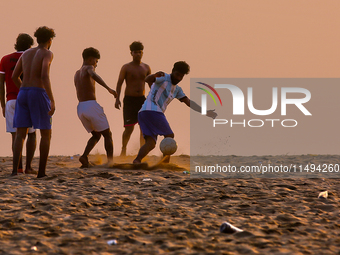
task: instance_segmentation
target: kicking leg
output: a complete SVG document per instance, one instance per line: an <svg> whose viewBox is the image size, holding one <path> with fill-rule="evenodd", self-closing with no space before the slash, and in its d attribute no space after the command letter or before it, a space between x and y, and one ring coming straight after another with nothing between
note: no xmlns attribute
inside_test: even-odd
<svg viewBox="0 0 340 255"><path fill-rule="evenodd" d="M162 162L165 163L169 163L170 161L170 155L167 155L163 154L163 157ZM174 134L169 134L171 135L165 135L164 138L169 137L174 138Z"/></svg>
<svg viewBox="0 0 340 255"><path fill-rule="evenodd" d="M91 132L92 136L88 141L87 145L82 156L79 159L79 160L82 164L81 168L85 168L89 167L89 165L88 156L91 151L101 138L101 134L99 132L93 131Z"/></svg>
<svg viewBox="0 0 340 255"><path fill-rule="evenodd" d="M32 132L34 133L28 133L28 137L26 143L26 163L25 174L37 174L37 172L36 171L32 169L31 165L34 155L36 148L36 132Z"/></svg>
<svg viewBox="0 0 340 255"><path fill-rule="evenodd" d="M140 147L141 147L145 144L145 140L141 129L140 130Z"/></svg>
<svg viewBox="0 0 340 255"><path fill-rule="evenodd" d="M122 148L120 156L126 156L127 145L130 139L132 133L134 129L134 128L133 124L132 126L125 126L125 127L122 137Z"/></svg>
<svg viewBox="0 0 340 255"><path fill-rule="evenodd" d="M17 128L17 130L14 141L13 146L13 168L11 176L16 175L17 175L19 166L22 156L22 151L23 145L28 129L29 128ZM22 166L21 164L21 168L22 170Z"/></svg>
<svg viewBox="0 0 340 255"><path fill-rule="evenodd" d="M155 148L156 142L151 136L146 136L145 139L145 144L141 147L137 156L133 162L135 164L141 163L142 159L152 150Z"/></svg>

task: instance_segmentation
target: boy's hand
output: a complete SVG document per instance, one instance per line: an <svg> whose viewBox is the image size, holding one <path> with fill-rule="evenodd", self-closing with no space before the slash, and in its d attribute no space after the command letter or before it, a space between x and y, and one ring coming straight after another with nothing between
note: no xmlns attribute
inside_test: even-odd
<svg viewBox="0 0 340 255"><path fill-rule="evenodd" d="M119 99L117 98L115 103L115 107L116 109L120 109L121 103Z"/></svg>
<svg viewBox="0 0 340 255"><path fill-rule="evenodd" d="M48 116L52 116L54 114L55 110L55 105L54 101L51 101L50 106L51 104L51 109L48 114L50 115Z"/></svg>
<svg viewBox="0 0 340 255"><path fill-rule="evenodd" d="M115 98L117 98L117 94L116 91L110 88L108 90L110 94L113 94Z"/></svg>
<svg viewBox="0 0 340 255"><path fill-rule="evenodd" d="M155 72L154 77L161 77L165 75L164 72L160 71L156 73Z"/></svg>
<svg viewBox="0 0 340 255"><path fill-rule="evenodd" d="M206 116L210 117L214 119L217 117L217 112L216 114L215 110L208 110Z"/></svg>

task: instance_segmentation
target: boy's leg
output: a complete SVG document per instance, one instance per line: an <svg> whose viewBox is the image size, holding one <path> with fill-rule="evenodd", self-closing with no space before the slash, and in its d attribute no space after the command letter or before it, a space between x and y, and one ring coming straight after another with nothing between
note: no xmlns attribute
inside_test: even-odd
<svg viewBox="0 0 340 255"><path fill-rule="evenodd" d="M19 163L22 155L22 151L23 145L28 129L29 128L17 128L17 130L13 147L13 168L11 176L16 175L17 175L18 171Z"/></svg>
<svg viewBox="0 0 340 255"><path fill-rule="evenodd" d="M170 155L167 155L163 154L163 157L162 162L165 163L169 163L170 161ZM174 138L174 134L169 134L171 135L164 135L164 138L169 137Z"/></svg>
<svg viewBox="0 0 340 255"><path fill-rule="evenodd" d="M107 155L108 163L112 163L113 159L113 144L112 133L109 128L101 132L102 136L103 134L104 140L104 144Z"/></svg>
<svg viewBox="0 0 340 255"><path fill-rule="evenodd" d="M6 131L11 133L12 143L12 151L14 157L14 147L16 136L16 130L14 127L14 120L15 108L16 100L11 100L6 102L5 111L6 127ZM20 155L19 166L18 164L17 172L19 173L23 173L22 160L22 155Z"/></svg>
<svg viewBox="0 0 340 255"><path fill-rule="evenodd" d="M26 143L26 163L25 174L36 174L37 172L32 169L31 165L34 155L36 148L36 132L32 132L34 133L28 133L28 137Z"/></svg>
<svg viewBox="0 0 340 255"><path fill-rule="evenodd" d="M98 142L99 141L101 137L101 133L94 131L91 132L92 136L90 139L89 139L83 154L79 159L79 160L82 164L81 168L82 167L89 167L89 165L88 156L91 151Z"/></svg>
<svg viewBox="0 0 340 255"><path fill-rule="evenodd" d="M125 126L125 127L122 137L122 148L120 156L126 156L126 149L128 148L126 148L129 141L132 133L134 129L134 125L130 125L132 126Z"/></svg>
<svg viewBox="0 0 340 255"><path fill-rule="evenodd" d="M145 140L141 129L140 130L140 147L141 147L145 144Z"/></svg>
<svg viewBox="0 0 340 255"><path fill-rule="evenodd" d="M156 142L151 136L146 136L145 139L145 144L141 147L137 156L133 162L134 164L141 163L142 159L152 150L155 148Z"/></svg>
<svg viewBox="0 0 340 255"><path fill-rule="evenodd" d="M12 142L12 150L14 156L14 145L16 136L16 132L11 132ZM18 168L18 173L23 173L22 160L22 154L20 157Z"/></svg>
<svg viewBox="0 0 340 255"><path fill-rule="evenodd" d="M50 147L51 133L51 129L42 129L40 130L41 134L40 146L39 148L40 152L39 169L38 173L37 178L40 178L46 176L46 169L47 161L49 153Z"/></svg>

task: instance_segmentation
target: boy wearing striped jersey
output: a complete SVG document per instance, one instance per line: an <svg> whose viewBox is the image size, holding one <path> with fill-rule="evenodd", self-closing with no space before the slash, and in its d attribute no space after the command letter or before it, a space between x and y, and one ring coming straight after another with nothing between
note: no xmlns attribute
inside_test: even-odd
<svg viewBox="0 0 340 255"><path fill-rule="evenodd" d="M145 139L145 144L141 147L137 156L133 162L136 164L141 163L142 159L152 150L155 148L158 135L174 138L174 134L164 114L165 111L170 102L175 98L184 103L189 107L198 112L201 112L201 107L185 95L181 87L177 85L190 70L189 65L183 61L179 61L174 64L171 74L167 74L161 71L147 76L146 81L151 87L150 91L138 115L138 121ZM212 110L207 111L207 117L216 118L217 114ZM166 162L169 162L169 156Z"/></svg>

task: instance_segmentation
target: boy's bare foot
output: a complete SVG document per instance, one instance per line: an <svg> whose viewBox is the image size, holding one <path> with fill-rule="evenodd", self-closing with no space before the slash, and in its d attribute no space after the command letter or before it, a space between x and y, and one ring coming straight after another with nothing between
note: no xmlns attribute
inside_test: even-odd
<svg viewBox="0 0 340 255"><path fill-rule="evenodd" d="M39 173L31 168L30 169L26 169L25 172L25 174L36 174Z"/></svg>
<svg viewBox="0 0 340 255"><path fill-rule="evenodd" d="M90 166L89 163L88 158L84 156L81 156L79 159L80 163L82 164L80 168L88 168Z"/></svg>
<svg viewBox="0 0 340 255"><path fill-rule="evenodd" d="M136 158L133 162L133 164L141 164L141 160L137 159Z"/></svg>
<svg viewBox="0 0 340 255"><path fill-rule="evenodd" d="M133 169L148 169L148 167L149 167L147 162L143 162L143 163L138 159L136 159L134 160L132 165Z"/></svg>
<svg viewBox="0 0 340 255"><path fill-rule="evenodd" d="M124 150L123 147L120 155L120 157L125 157L126 155L126 147Z"/></svg>
<svg viewBox="0 0 340 255"><path fill-rule="evenodd" d="M42 178L48 176L45 174L38 174L37 178Z"/></svg>
<svg viewBox="0 0 340 255"><path fill-rule="evenodd" d="M107 165L110 167L111 167L115 164L114 163L113 159L108 159Z"/></svg>
<svg viewBox="0 0 340 255"><path fill-rule="evenodd" d="M161 163L169 163L170 161L170 155L164 155L162 161L161 159Z"/></svg>

